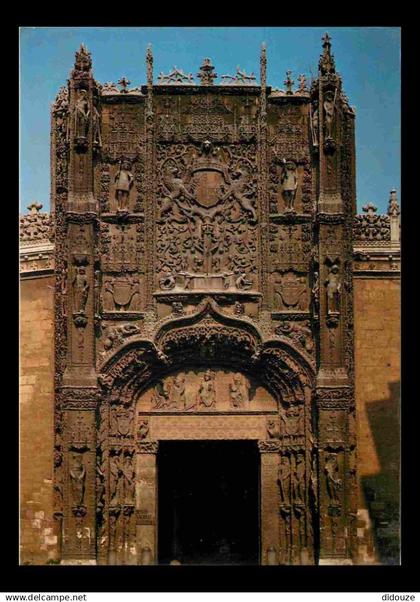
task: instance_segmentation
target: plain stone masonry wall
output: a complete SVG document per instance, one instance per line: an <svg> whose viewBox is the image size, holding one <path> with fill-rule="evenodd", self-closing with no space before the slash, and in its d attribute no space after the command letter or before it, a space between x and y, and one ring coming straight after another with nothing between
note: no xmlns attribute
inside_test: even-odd
<svg viewBox="0 0 420 602"><path fill-rule="evenodd" d="M57 538L53 516L53 486L54 416L53 380L54 376L54 358L53 291L54 277L49 277L25 279L21 281L20 304L20 514L20 564L43 564L56 559Z"/></svg>
<svg viewBox="0 0 420 602"><path fill-rule="evenodd" d="M400 457L399 447L400 409L400 280L395 278L359 278L354 281L355 297L354 301L355 335L356 396L358 435L358 463L360 483L360 501L358 515L359 563L399 564L399 504L400 486L399 479Z"/></svg>

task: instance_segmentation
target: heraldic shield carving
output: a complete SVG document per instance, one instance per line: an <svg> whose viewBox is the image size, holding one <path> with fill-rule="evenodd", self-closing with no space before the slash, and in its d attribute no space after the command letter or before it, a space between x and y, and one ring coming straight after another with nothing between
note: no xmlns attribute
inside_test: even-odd
<svg viewBox="0 0 420 602"><path fill-rule="evenodd" d="M254 509L258 515L254 564L305 564L353 562L355 534L355 461L351 246L354 194L354 120L327 44L311 89L276 91L266 85L266 48L260 56L260 86L253 76L223 76L220 85L210 59L204 59L197 80L178 71L176 81L161 74L154 82L152 51L147 50L147 85L129 88L129 81L100 85L93 77L90 53L81 46L67 88L61 91L52 110L53 197L55 216L55 506L60 562L70 564L158 564L164 561L163 548L180 550L197 544L174 541L159 510L158 495L166 488L158 470L165 457L165 441L214 441L248 441L257 456L260 479ZM234 546L220 518L218 550L227 563L235 563ZM335 100L322 112L328 92ZM240 467L235 473L240 488Z"/></svg>

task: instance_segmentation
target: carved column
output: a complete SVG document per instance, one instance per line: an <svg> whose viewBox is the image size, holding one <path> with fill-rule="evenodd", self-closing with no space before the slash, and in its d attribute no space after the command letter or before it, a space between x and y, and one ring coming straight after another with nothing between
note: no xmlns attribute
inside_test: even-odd
<svg viewBox="0 0 420 602"><path fill-rule="evenodd" d="M258 117L258 168L259 172L258 181L258 200L260 228L260 234L261 256L263 259L260 269L260 290L262 294L262 309L267 310L269 305L268 282L268 238L269 234L268 217L268 202L267 183L268 179L267 166L267 98L266 67L267 62L265 45L261 47L260 68L260 76L261 84L260 105Z"/></svg>
<svg viewBox="0 0 420 602"><path fill-rule="evenodd" d="M98 393L95 366L94 299L94 282L96 235L96 204L93 194L93 129L92 125L94 82L91 69L91 56L83 46L76 53L76 59L69 83L67 138L69 152L68 193L66 205L59 208L64 214L64 244L57 247L58 265L66 265L66 281L58 297L63 303L56 305L56 311L59 316L65 306L67 319L65 368L62 378L57 381L58 388L57 393L62 403L56 405L62 413L63 491L63 529L62 562L66 564L83 563L96 563L96 408Z"/></svg>
<svg viewBox="0 0 420 602"><path fill-rule="evenodd" d="M323 39L323 52L319 64L318 96L319 118L319 188L317 221L318 225L319 259L319 360L316 409L318 422L319 452L318 461L320 564L344 563L351 555L349 540L351 517L348 465L350 461L348 442L349 413L354 405L352 356L353 350L353 338L351 256L353 211L354 207L354 183L352 178L354 155L354 138L350 139L348 133L348 108L341 86L341 77L336 73L334 59L330 51L330 39L327 33Z"/></svg>
<svg viewBox="0 0 420 602"><path fill-rule="evenodd" d="M260 534L260 563L264 565L281 563L280 553L281 539L280 533L279 512L280 502L278 482L279 457L280 441L258 440L258 446L260 453L260 481L261 485L260 498L260 508L261 516L260 523L261 527Z"/></svg>
<svg viewBox="0 0 420 602"><path fill-rule="evenodd" d="M96 498L95 483L96 461L96 426L95 411L97 402L96 394L84 389L67 391L63 394L63 445L64 459L63 464L64 488L63 495L64 499L63 510L63 536L61 560L61 564L96 564Z"/></svg>
<svg viewBox="0 0 420 602"><path fill-rule="evenodd" d="M137 454L136 507L137 558L138 564L157 564L158 560L157 539L157 463L158 441L147 441L138 441Z"/></svg>
<svg viewBox="0 0 420 602"><path fill-rule="evenodd" d="M154 311L154 302L153 295L155 287L155 219L155 207L156 203L155 194L156 178L155 155L155 145L154 134L155 130L154 119L153 96L153 57L150 45L147 50L146 60L147 66L147 96L145 100L145 191L146 198L145 207L145 221L148 234L145 240L146 268L146 309L150 311Z"/></svg>

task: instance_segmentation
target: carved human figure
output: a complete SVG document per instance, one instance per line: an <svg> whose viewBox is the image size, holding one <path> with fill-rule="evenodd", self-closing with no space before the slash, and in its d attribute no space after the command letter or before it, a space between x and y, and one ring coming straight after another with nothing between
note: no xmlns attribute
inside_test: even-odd
<svg viewBox="0 0 420 602"><path fill-rule="evenodd" d="M85 267L76 267L75 271L75 275L73 280L74 302L74 311L78 313L84 313L85 311L87 301L90 287Z"/></svg>
<svg viewBox="0 0 420 602"><path fill-rule="evenodd" d="M293 472L292 479L293 498L295 503L304 503L304 494L305 472L305 465L303 456L299 453L296 458L296 464Z"/></svg>
<svg viewBox="0 0 420 602"><path fill-rule="evenodd" d="M203 406L207 408L214 407L216 402L216 394L214 380L214 375L211 370L207 370L204 374L203 379L200 385L197 397L197 401L199 406Z"/></svg>
<svg viewBox="0 0 420 602"><path fill-rule="evenodd" d="M153 407L156 409L163 409L168 407L169 403L169 399L170 393L169 389L167 385L164 381L159 381L155 386L153 397Z"/></svg>
<svg viewBox="0 0 420 602"><path fill-rule="evenodd" d="M124 490L123 504L132 504L134 499L135 486L135 482L133 465L131 456L127 454L124 457L122 468L123 492Z"/></svg>
<svg viewBox="0 0 420 602"><path fill-rule="evenodd" d="M318 102L316 99L313 103L312 120L311 118L312 128L312 136L313 144L314 146L318 146L319 142L319 119Z"/></svg>
<svg viewBox="0 0 420 602"><path fill-rule="evenodd" d="M329 91L325 94L323 106L324 110L325 130L325 134L326 138L332 138L332 134L335 115L335 96L332 91Z"/></svg>
<svg viewBox="0 0 420 602"><path fill-rule="evenodd" d="M88 99L86 90L79 90L78 97L75 106L75 134L76 138L87 138L89 127L90 112Z"/></svg>
<svg viewBox="0 0 420 602"><path fill-rule="evenodd" d="M327 311L330 315L330 313L335 313L339 312L340 306L341 282L339 274L339 268L337 264L333 264L329 271L328 277L325 283L327 290Z"/></svg>
<svg viewBox="0 0 420 602"><path fill-rule="evenodd" d="M100 115L96 106L93 106L93 144L98 147L100 148L102 145L101 128L100 119Z"/></svg>
<svg viewBox="0 0 420 602"><path fill-rule="evenodd" d="M311 293L312 293L313 308L314 310L315 316L317 316L319 312L319 275L318 271L315 271L314 274L313 285Z"/></svg>
<svg viewBox="0 0 420 602"><path fill-rule="evenodd" d="M171 390L171 405L176 409L184 409L186 404L185 389L185 376L182 372L173 379Z"/></svg>
<svg viewBox="0 0 420 602"><path fill-rule="evenodd" d="M123 498L123 472L121 468L120 461L120 457L115 454L110 456L109 472L110 470L110 506L116 506L122 502Z"/></svg>
<svg viewBox="0 0 420 602"><path fill-rule="evenodd" d="M147 438L149 434L150 427L149 426L149 420L145 419L146 420L142 420L139 424L137 434L138 432L138 439L143 440Z"/></svg>
<svg viewBox="0 0 420 602"><path fill-rule="evenodd" d="M283 433L287 436L293 437L302 434L302 414L300 406L292 405L285 410L281 414L281 418L283 425Z"/></svg>
<svg viewBox="0 0 420 602"><path fill-rule="evenodd" d="M281 503L285 505L290 505L291 495L291 474L290 459L287 455L282 455L278 472L278 480L280 492Z"/></svg>
<svg viewBox="0 0 420 602"><path fill-rule="evenodd" d="M285 212L294 212L294 203L297 189L298 185L297 170L296 164L292 161L287 161L283 160L283 167L281 179L282 189L282 195L285 202Z"/></svg>
<svg viewBox="0 0 420 602"><path fill-rule="evenodd" d="M325 461L324 472L326 476L327 491L332 503L335 504L339 503L339 492L342 487L342 482L339 476L339 468L337 458L335 454L331 454L327 456Z"/></svg>
<svg viewBox="0 0 420 602"><path fill-rule="evenodd" d="M84 502L85 491L86 469L83 460L83 453L72 452L70 459L70 465L69 472L71 481L72 499L73 506L81 506Z"/></svg>
<svg viewBox="0 0 420 602"><path fill-rule="evenodd" d="M267 434L270 439L278 439L280 434L279 431L278 426L275 420L271 418L270 417L267 421L266 430L267 428Z"/></svg>
<svg viewBox="0 0 420 602"><path fill-rule="evenodd" d="M115 177L115 194L118 205L118 210L126 210L129 208L128 205L129 194L134 182L134 177L130 170L131 166L130 162L127 160L122 160L118 171Z"/></svg>
<svg viewBox="0 0 420 602"><path fill-rule="evenodd" d="M242 374L238 373L233 376L233 379L229 386L230 398L231 405L235 408L239 408L244 407L245 404L249 402L249 396L247 383L245 379Z"/></svg>

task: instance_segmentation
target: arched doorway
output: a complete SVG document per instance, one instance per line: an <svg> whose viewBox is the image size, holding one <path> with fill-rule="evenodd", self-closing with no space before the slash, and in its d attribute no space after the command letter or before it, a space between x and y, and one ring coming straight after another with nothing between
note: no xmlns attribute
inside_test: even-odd
<svg viewBox="0 0 420 602"><path fill-rule="evenodd" d="M217 455L219 468L213 469L208 481L217 484L217 476L234 486L226 515L231 515L245 488L258 490L251 514L258 517L258 532L249 545L242 543L242 556L236 552L236 562L248 564L257 562L263 564L310 564L314 562L314 517L317 492L313 477L317 462L312 409L313 373L310 363L281 341L265 340L252 325L237 319L219 315L210 304L206 304L199 314L168 323L150 340L132 340L104 365L102 383L105 397L98 414L99 427L98 466L103 478L98 478L99 500L98 559L105 564L153 564L177 560L177 545L186 548L182 552L184 562L223 562L223 556L235 564L234 547L238 548L237 536L240 530L238 524L229 544L223 526L226 517L220 507L211 526L215 532L212 541L201 550L192 536L181 541L172 535L176 529L173 522L162 527L160 486L168 491L168 475L172 466L187 465L182 483L175 487L174 496L185 496L189 482L195 484L194 496L203 506L207 485L201 479L200 469L185 458L202 454L202 464L208 467ZM249 483L240 480L233 467L241 455L257 470ZM189 511L204 523L209 508L197 513L194 504ZM229 456L233 462L230 471L221 463ZM164 462L172 446L172 459ZM179 511L176 520L186 520Z"/></svg>

